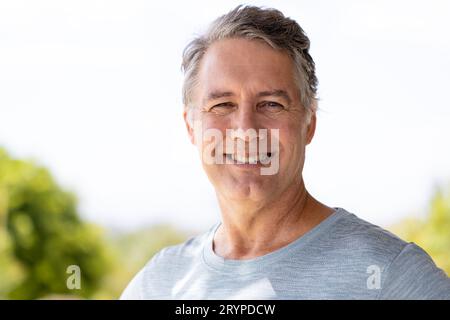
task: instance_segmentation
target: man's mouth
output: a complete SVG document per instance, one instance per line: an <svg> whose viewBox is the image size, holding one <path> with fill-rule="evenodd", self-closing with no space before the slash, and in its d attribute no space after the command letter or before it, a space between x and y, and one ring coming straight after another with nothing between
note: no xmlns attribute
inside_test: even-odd
<svg viewBox="0 0 450 320"><path fill-rule="evenodd" d="M240 164L269 164L273 156L272 152L268 152L266 153L251 155L230 154L224 153L224 155L228 161L227 162L227 163Z"/></svg>

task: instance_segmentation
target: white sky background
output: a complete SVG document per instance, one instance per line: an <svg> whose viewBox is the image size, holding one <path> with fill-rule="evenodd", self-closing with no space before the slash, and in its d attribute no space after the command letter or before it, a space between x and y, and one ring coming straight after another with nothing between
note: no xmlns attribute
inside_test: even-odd
<svg viewBox="0 0 450 320"><path fill-rule="evenodd" d="M133 228L166 220L184 228L204 230L219 218L219 212L213 189L202 170L195 150L188 140L182 118L180 61L184 46L213 19L233 8L240 1L60 1L0 1L0 143L15 157L33 158L50 169L61 184L79 195L80 211L85 218L110 227ZM311 53L316 63L321 102L316 135L308 149L304 175L307 187L313 195L327 205L343 207L374 223L386 226L408 215L418 215L425 211L434 186L450 182L450 95L450 1L299 1L253 1L248 3L275 7L297 20L310 37L312 44Z"/></svg>

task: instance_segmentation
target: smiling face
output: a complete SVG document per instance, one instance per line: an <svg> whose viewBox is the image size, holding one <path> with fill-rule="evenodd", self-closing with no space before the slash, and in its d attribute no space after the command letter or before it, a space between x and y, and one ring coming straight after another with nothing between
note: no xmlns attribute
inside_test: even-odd
<svg viewBox="0 0 450 320"><path fill-rule="evenodd" d="M245 147L246 158L256 156L251 150L248 137L237 135L233 137L227 136L227 129L257 130L268 129L268 155L278 157L279 168L274 175L261 175L261 163L251 164L239 164L236 160L245 160L234 154L228 156L233 164L206 163L203 159L203 168L218 194L226 199L249 200L261 202L271 201L288 188L301 183L301 177L304 161L305 147L313 138L315 127L315 114L308 123L306 109L301 105L299 93L294 78L294 63L288 54L274 49L261 41L235 38L221 40L212 44L202 58L198 74L198 82L192 97L193 106L192 114L194 122L200 124L203 132L210 129L220 132L227 141L235 146L241 142ZM192 122L188 121L186 110L184 116L192 142L198 146L202 155L206 148L212 149L209 143L199 143L199 132L195 132ZM271 150L270 131L277 128L279 134L277 151ZM213 145L212 153L222 155L227 152Z"/></svg>

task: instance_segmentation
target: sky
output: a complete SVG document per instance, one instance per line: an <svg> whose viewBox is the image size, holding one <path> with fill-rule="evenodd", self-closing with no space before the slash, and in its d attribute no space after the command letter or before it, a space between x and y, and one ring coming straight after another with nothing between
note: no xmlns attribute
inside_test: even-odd
<svg viewBox="0 0 450 320"><path fill-rule="evenodd" d="M236 1L116 1L106 0L10 1L0 0L0 144L15 157L32 159L51 170L60 185L78 195L80 214L87 220L112 228L129 230L156 223L168 222L185 229L204 230L219 219L220 214L213 188L202 170L196 150L189 142L182 118L181 88L183 77L180 67L182 50L195 35L201 33L213 19L244 2ZM342 207L375 224L387 226L407 216L423 216L435 188L450 183L450 98L448 92L450 81L450 1L300 1L249 1L244 3L276 8L299 23L311 39L311 54L316 63L320 98L316 134L307 151L304 173L305 184L312 195L329 206Z"/></svg>

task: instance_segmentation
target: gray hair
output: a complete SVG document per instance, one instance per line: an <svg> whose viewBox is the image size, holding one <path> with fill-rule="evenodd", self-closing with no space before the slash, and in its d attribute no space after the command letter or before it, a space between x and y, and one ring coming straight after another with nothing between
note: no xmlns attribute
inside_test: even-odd
<svg viewBox="0 0 450 320"><path fill-rule="evenodd" d="M293 60L295 68L294 77L299 90L301 103L309 114L317 110L317 87L318 81L315 74L315 64L309 53L310 43L309 39L297 22L285 16L278 10L270 8L262 8L254 6L245 6L239 5L235 9L213 21L205 33L197 37L189 43L183 51L182 68L185 76L182 91L183 104L186 108L192 104L191 98L194 89L198 82L197 75L201 60L209 46L216 41L228 38L241 38L261 40L275 49L287 52Z"/></svg>

